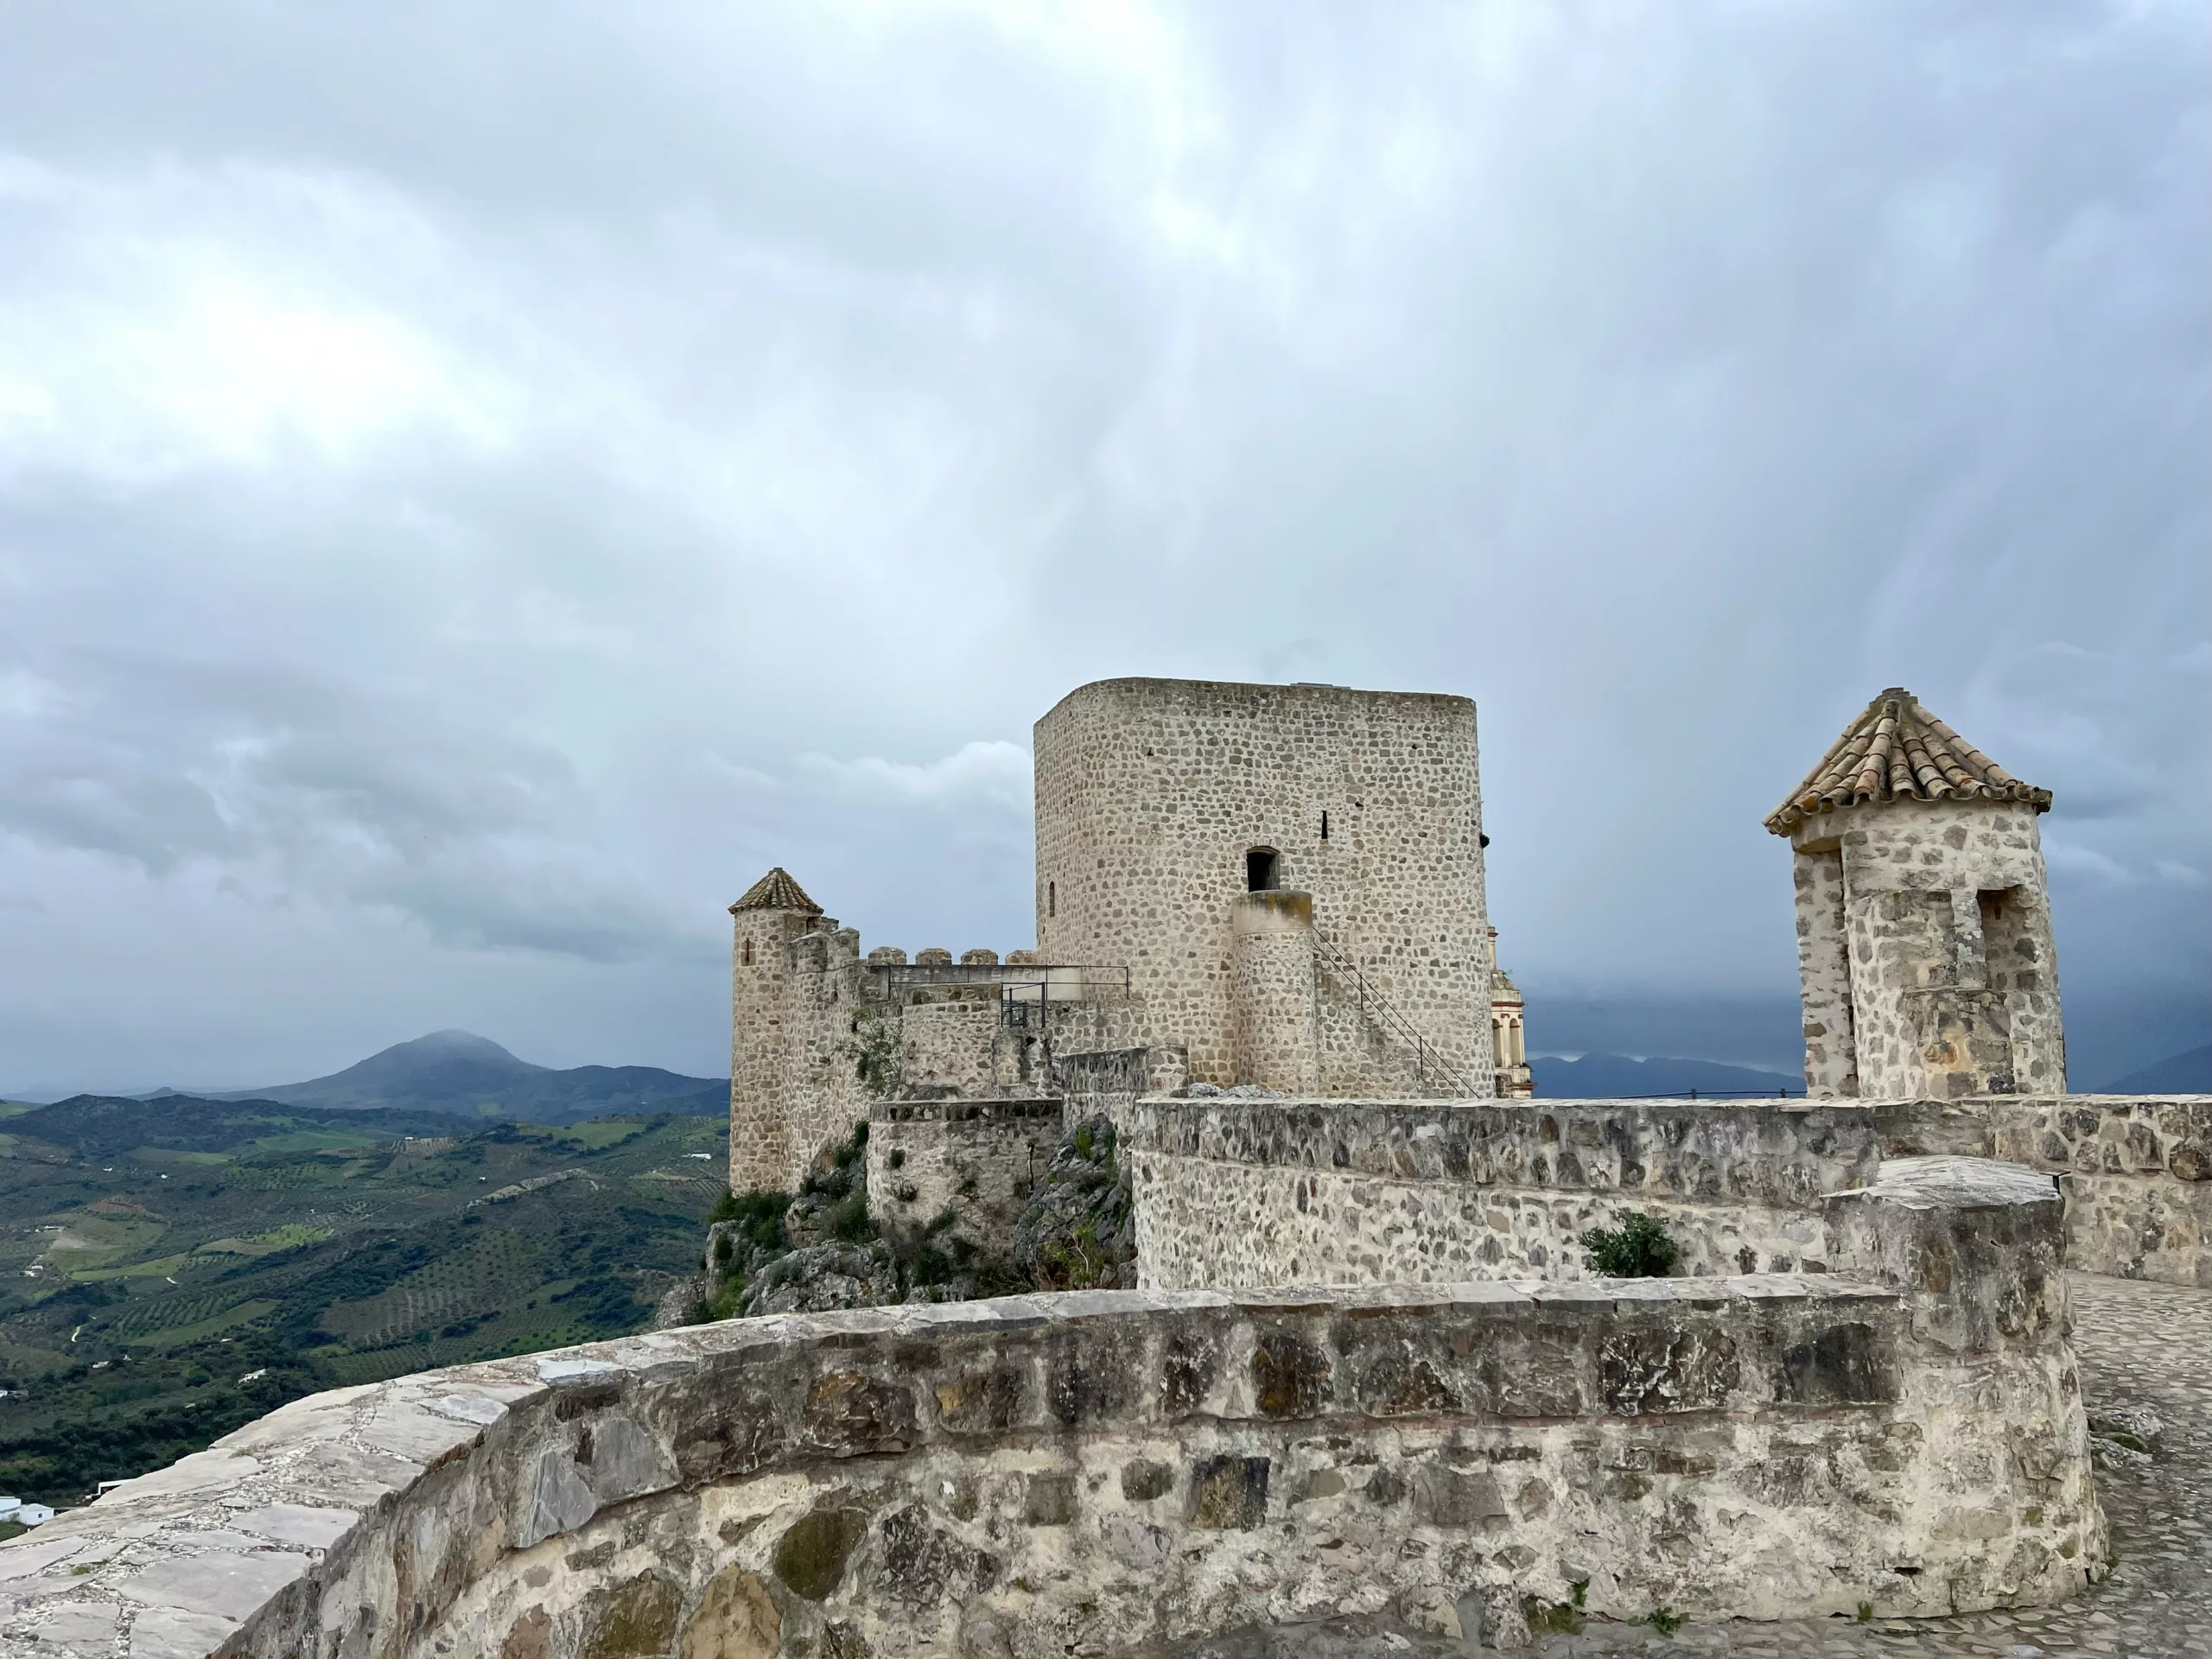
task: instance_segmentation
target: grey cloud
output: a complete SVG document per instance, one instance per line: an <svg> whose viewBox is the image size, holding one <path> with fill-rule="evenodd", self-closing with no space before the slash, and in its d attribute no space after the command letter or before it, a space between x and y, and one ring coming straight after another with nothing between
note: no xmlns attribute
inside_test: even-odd
<svg viewBox="0 0 2212 1659"><path fill-rule="evenodd" d="M0 827L54 848L112 855L162 877L192 861L235 871L243 889L394 907L445 944L556 951L608 962L692 936L592 853L590 803L566 757L548 745L487 729L453 729L435 703L388 691L378 696L296 665L80 653L49 654L39 664L40 682L55 687L36 715L0 728Z"/></svg>
<svg viewBox="0 0 2212 1659"><path fill-rule="evenodd" d="M951 3L880 8L52 8L12 19L0 83L0 943L46 970L0 1040L50 1071L126 1027L255 1047L270 1005L346 1058L403 1019L708 1071L727 1039L711 958L728 901L771 862L887 943L1025 944L1030 896L1020 760L1033 719L1081 680L1125 672L1306 678L1465 691L1480 700L1493 906L1541 1041L1545 995L1595 1030L1604 999L1783 1007L1793 972L1784 868L1758 821L1872 691L1902 681L2013 771L2058 792L2050 828L2068 995L2112 1007L2212 976L2204 908L2162 866L2199 868L2212 748L2206 681L2212 487L2207 22L2200 7L1429 6L1010 10ZM327 1020L283 998L346 951ZM159 957L221 963L182 987Z"/></svg>

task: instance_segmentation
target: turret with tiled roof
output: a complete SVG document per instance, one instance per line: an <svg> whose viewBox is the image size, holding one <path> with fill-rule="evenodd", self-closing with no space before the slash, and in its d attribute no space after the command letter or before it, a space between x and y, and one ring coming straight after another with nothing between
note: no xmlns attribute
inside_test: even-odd
<svg viewBox="0 0 2212 1659"><path fill-rule="evenodd" d="M729 907L731 914L754 910L786 911L817 916L823 914L822 907L816 904L782 867L774 867Z"/></svg>
<svg viewBox="0 0 2212 1659"><path fill-rule="evenodd" d="M2051 792L2023 783L1964 740L1902 686L1885 690L1843 733L1791 796L1764 821L1770 833L1787 836L1809 815L1844 806L1896 800L1980 799L2020 801L2039 812L2050 810Z"/></svg>
<svg viewBox="0 0 2212 1659"><path fill-rule="evenodd" d="M1901 686L1875 696L1764 825L1793 846L1808 1088L1811 1095L1906 1097L2063 1091L2064 1052L2045 873L2037 820L2052 804L2051 791L2024 783L1963 739Z"/></svg>
<svg viewBox="0 0 2212 1659"><path fill-rule="evenodd" d="M794 985L820 980L794 957L810 939L817 944L837 927L780 865L772 868L728 908L733 918L733 1021L730 1179L733 1192L788 1190L794 1162L812 1149L794 1154L789 1088L795 1018Z"/></svg>

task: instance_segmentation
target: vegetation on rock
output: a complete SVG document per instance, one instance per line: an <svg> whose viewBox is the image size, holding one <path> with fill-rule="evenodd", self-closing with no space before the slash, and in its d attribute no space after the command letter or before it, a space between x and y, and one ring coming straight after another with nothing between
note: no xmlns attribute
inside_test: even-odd
<svg viewBox="0 0 2212 1659"><path fill-rule="evenodd" d="M878 1230L868 1207L864 1122L792 1196L770 1192L725 1196L714 1211L693 1318L702 1319L908 1302L950 1301L1037 1290L1109 1287L1133 1283L1134 1241L1130 1192L1117 1163L1112 1124L1102 1116L1077 1126L1061 1140L1002 1252L980 1246L950 1207L917 1230Z"/></svg>
<svg viewBox="0 0 2212 1659"><path fill-rule="evenodd" d="M1135 1245L1130 1190L1118 1166L1115 1131L1110 1122L1101 1115L1076 1126L1061 1141L1014 1230L1014 1260L1029 1287L1043 1291L1133 1286Z"/></svg>
<svg viewBox="0 0 2212 1659"><path fill-rule="evenodd" d="M897 1084L900 1069L898 1024L880 1008L865 1004L854 1009L849 1025L851 1039L840 1046L840 1052L855 1064L856 1075L871 1098L882 1098Z"/></svg>

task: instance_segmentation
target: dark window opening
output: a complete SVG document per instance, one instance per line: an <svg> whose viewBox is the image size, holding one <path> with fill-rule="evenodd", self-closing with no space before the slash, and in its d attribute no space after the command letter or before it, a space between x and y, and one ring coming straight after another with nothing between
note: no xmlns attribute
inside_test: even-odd
<svg viewBox="0 0 2212 1659"><path fill-rule="evenodd" d="M1320 815L1319 839L1325 842L1329 839L1329 816L1325 809Z"/></svg>
<svg viewBox="0 0 2212 1659"><path fill-rule="evenodd" d="M2038 954L2024 894L2018 887L1982 891L1977 893L1984 978L1989 990L2034 990L2040 983Z"/></svg>
<svg viewBox="0 0 2212 1659"><path fill-rule="evenodd" d="M1275 891L1279 885L1279 855L1274 849L1255 848L1248 851L1246 857L1248 892Z"/></svg>
<svg viewBox="0 0 2212 1659"><path fill-rule="evenodd" d="M1048 882L1047 893L1047 910L1048 917L1057 917L1057 893L1056 883Z"/></svg>
<svg viewBox="0 0 2212 1659"><path fill-rule="evenodd" d="M741 961L744 965L753 965L754 961L754 949L753 941L748 938L743 942L741 948Z"/></svg>

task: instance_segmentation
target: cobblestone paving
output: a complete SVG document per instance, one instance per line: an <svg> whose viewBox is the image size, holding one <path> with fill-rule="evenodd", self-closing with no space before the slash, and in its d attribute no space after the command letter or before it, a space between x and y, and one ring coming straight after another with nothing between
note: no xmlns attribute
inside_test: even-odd
<svg viewBox="0 0 2212 1659"><path fill-rule="evenodd" d="M1862 1624L1842 1618L1684 1625L1671 1639L1649 1629L1592 1622L1580 1635L1548 1635L1526 1651L1534 1659L1626 1659L1627 1656L1727 1655L1732 1659L1859 1659L1860 1656L1941 1659L1969 1655L2029 1659L2043 1655L2112 1655L2122 1659L2212 1659L2212 1292L2082 1275L2071 1276L2076 1348L2092 1416L2126 1408L2147 1408L2164 1426L2157 1455L2101 1460L2097 1478L2118 1563L2108 1580L2059 1608ZM1351 1620L1257 1632L1176 1649L1198 1659L1420 1659L1467 1650L1458 1642L1402 1632L1390 1620Z"/></svg>

